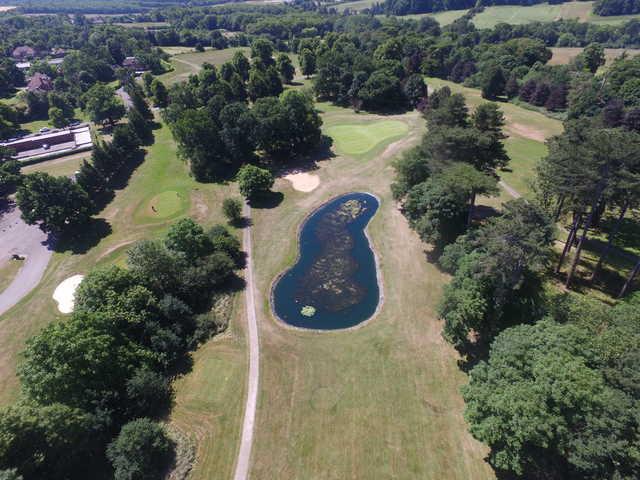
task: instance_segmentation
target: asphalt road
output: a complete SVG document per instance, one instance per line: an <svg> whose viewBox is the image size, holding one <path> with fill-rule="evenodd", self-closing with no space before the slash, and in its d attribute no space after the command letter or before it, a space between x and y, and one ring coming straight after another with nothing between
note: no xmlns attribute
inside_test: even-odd
<svg viewBox="0 0 640 480"><path fill-rule="evenodd" d="M11 201L8 206L0 204L0 262L4 262L14 254L25 255L26 260L13 281L4 291L0 292L0 316L16 304L34 288L38 285L44 273L52 254L52 250L49 245L48 236L36 226L27 225L20 217L20 211Z"/></svg>

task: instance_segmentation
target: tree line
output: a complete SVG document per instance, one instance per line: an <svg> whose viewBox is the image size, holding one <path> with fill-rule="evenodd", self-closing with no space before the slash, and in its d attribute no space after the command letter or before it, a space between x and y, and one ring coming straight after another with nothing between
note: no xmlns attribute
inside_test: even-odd
<svg viewBox="0 0 640 480"><path fill-rule="evenodd" d="M0 411L0 469L4 478L43 479L80 479L101 477L105 474L119 480L138 478L159 478L171 462L174 442L157 420L169 411L172 399L171 381L184 367L189 352L226 326L225 313L215 308L218 298L233 285L234 272L243 262L239 241L223 226L217 225L206 231L191 219L184 219L173 224L161 239L137 242L127 253L127 268L112 266L91 270L76 291L74 312L68 320L52 323L28 341L18 371L22 386L22 395L17 403Z"/></svg>

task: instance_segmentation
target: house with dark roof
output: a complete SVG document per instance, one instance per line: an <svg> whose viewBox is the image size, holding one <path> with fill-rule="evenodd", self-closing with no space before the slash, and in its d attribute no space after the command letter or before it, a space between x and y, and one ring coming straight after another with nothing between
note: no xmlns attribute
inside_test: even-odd
<svg viewBox="0 0 640 480"><path fill-rule="evenodd" d="M148 70L145 65L140 62L136 57L132 56L125 58L122 63L123 67L133 71L144 71Z"/></svg>
<svg viewBox="0 0 640 480"><path fill-rule="evenodd" d="M12 56L14 59L22 61L35 58L36 56L36 52L34 48L28 46L19 46L14 49L12 53Z"/></svg>
<svg viewBox="0 0 640 480"><path fill-rule="evenodd" d="M37 93L40 92L47 92L53 90L54 87L53 82L49 76L43 73L37 72L30 78L26 87L29 92Z"/></svg>

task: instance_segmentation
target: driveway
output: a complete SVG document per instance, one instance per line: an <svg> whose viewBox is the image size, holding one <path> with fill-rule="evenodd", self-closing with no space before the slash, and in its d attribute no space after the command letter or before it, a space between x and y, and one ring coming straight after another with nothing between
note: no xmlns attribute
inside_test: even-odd
<svg viewBox="0 0 640 480"><path fill-rule="evenodd" d="M12 201L8 205L4 204L0 205L0 262L4 262L14 254L25 255L24 264L12 282L4 291L0 292L0 315L2 315L16 304L34 288L38 285L45 271L52 254L52 250L49 244L48 235L35 226L27 225L20 217L20 211Z"/></svg>

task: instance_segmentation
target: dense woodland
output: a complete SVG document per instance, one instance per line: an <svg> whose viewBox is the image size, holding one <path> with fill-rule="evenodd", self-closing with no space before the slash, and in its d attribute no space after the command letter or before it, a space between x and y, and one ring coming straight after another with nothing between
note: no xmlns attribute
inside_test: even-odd
<svg viewBox="0 0 640 480"><path fill-rule="evenodd" d="M594 5L594 13L603 16L623 15L640 13L640 2L637 0L597 0Z"/></svg>
<svg viewBox="0 0 640 480"><path fill-rule="evenodd" d="M114 189L144 157L141 147L153 141L154 119L170 126L180 156L199 182L237 180L242 194L253 203L268 201L274 180L272 171L329 146L313 101L322 100L359 110L393 113L417 109L425 116L428 131L419 145L398 159L392 191L411 227L433 250L430 258L451 275L439 308L444 338L461 353L461 366L471 374L463 393L471 433L490 447L489 461L497 471L516 478L633 480L640 477L639 296L632 291L640 262L615 294L622 299L613 307L572 292L576 285L603 280L621 222L638 210L640 195L640 58L620 57L602 74L605 46L640 46L640 22L631 21L619 26L599 26L571 21L475 29L468 14L445 28L428 18L404 21L361 15L339 15L305 1L290 5L159 8L139 18L170 23L168 28L147 31L92 24L85 18L0 16L0 42L5 58L19 45L71 49L59 70L37 61L32 69L53 76L55 88L45 95L25 95L17 105L0 104L0 137L12 136L26 119L45 118L67 125L77 108L112 134L109 142L98 142L90 160L84 162L75 180L40 174L23 175L8 151L0 151L0 196L15 192L26 221L62 237L74 238L111 199ZM22 399L0 415L0 478L22 479L156 478L171 460L173 442L157 421L171 406L171 382L195 347L225 326L214 307L219 297L239 285L233 272L243 264L238 240L220 225L207 232L191 220L180 220L160 240L139 242L128 253L127 267L92 271L79 288L76 312L67 320L50 325L28 342L20 372ZM537 166L534 198L510 201L487 219L478 215L478 197L498 195L499 171L509 166L500 101L525 102L565 121L565 133L548 140L549 153ZM221 66L206 65L187 80L167 87L155 75L169 67L159 45L225 48L229 45L251 45L249 57L239 52ZM607 215L617 219L597 265L587 273L576 270L591 229ZM479 88L487 101L471 112L462 96L445 87L428 94L425 77L436 77ZM0 94L10 98L26 80L7 57L0 62ZM548 66L552 46L587 47L570 65ZM149 70L138 82L118 66L126 56L136 56ZM287 89L294 79L292 55L297 53L302 75L312 79L310 89ZM126 89L134 105L127 110L114 95L114 82ZM224 213L236 221L241 217L239 202L227 199ZM388 1L385 8L446 8L431 3L420 6ZM568 225L568 239L560 239L558 225ZM559 239L564 251L553 249ZM155 118L149 106L161 110Z"/></svg>

